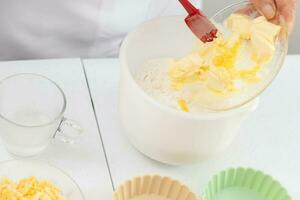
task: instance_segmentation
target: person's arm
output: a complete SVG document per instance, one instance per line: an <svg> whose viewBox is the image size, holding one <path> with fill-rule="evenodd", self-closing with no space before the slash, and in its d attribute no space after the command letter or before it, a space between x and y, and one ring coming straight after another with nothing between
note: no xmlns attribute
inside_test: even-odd
<svg viewBox="0 0 300 200"><path fill-rule="evenodd" d="M292 30L294 23L296 11L296 0L251 0L254 5L265 17L269 19L278 18L282 16L288 24L289 28L289 30Z"/></svg>

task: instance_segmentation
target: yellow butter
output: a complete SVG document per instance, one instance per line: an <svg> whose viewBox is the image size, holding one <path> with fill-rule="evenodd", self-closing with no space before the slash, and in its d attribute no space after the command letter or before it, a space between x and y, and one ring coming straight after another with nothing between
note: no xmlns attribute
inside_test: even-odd
<svg viewBox="0 0 300 200"><path fill-rule="evenodd" d="M172 87L175 89L181 89L184 85L201 81L205 78L205 74L207 70L207 65L205 65L203 61L198 54L192 54L177 61L175 61L171 62L170 67L168 73L168 75L171 81Z"/></svg>
<svg viewBox="0 0 300 200"><path fill-rule="evenodd" d="M252 35L251 39L251 43L250 45L252 52L252 59L258 63L266 63L271 60L275 52L275 46L261 35Z"/></svg>
<svg viewBox="0 0 300 200"><path fill-rule="evenodd" d="M278 35L281 29L281 27L272 23L268 22L264 16L260 16L252 20L249 16L238 14L232 14L226 21L227 28L228 28L234 33L238 33L242 39L250 40L250 43L252 51L252 56L253 60L259 63L265 63L272 59L275 51L274 43L275 39Z"/></svg>
<svg viewBox="0 0 300 200"><path fill-rule="evenodd" d="M260 79L257 75L261 69L262 64L268 63L274 55L275 51L275 40L281 30L280 26L270 23L263 17L258 17L253 19L248 16L240 14L232 14L226 21L225 25L232 33L229 38L219 34L217 39L208 43L201 43L195 51L188 55L178 60L171 61L169 68L168 75L172 88L176 90L180 90L186 87L192 86L194 84L201 84L215 94L224 96L237 92L240 85L244 83L249 84L257 83ZM245 53L246 50L248 54L242 54L242 56L247 55L251 65L245 69L241 66L236 66L237 60L242 59L241 52ZM179 100L178 103L182 111L188 110L187 106L185 101ZM239 65L244 63L239 61Z"/></svg>
<svg viewBox="0 0 300 200"><path fill-rule="evenodd" d="M254 19L251 28L252 35L258 35L266 39L273 44L276 37L280 33L281 27L278 25L276 25L267 21L267 19L263 16L261 16Z"/></svg>
<svg viewBox="0 0 300 200"><path fill-rule="evenodd" d="M14 182L8 178L3 177L0 181L0 199L3 200L65 200L62 196L60 190L55 185L48 181L40 181L35 177L30 177L23 179L18 182Z"/></svg>
<svg viewBox="0 0 300 200"><path fill-rule="evenodd" d="M252 20L249 16L240 14L232 14L227 18L226 23L227 28L228 28L233 31L231 32L238 33L239 33L242 38L245 39L250 39L251 35L251 30Z"/></svg>
<svg viewBox="0 0 300 200"><path fill-rule="evenodd" d="M181 110L185 112L189 112L189 109L187 103L184 99L179 99L178 102L178 104Z"/></svg>

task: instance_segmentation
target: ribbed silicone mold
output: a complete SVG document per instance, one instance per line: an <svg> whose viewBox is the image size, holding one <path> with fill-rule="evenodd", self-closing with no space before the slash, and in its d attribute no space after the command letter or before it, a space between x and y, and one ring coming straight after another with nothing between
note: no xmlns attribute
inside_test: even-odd
<svg viewBox="0 0 300 200"><path fill-rule="evenodd" d="M143 199L157 199L180 200L197 200L195 193L191 192L189 188L178 181L172 179L168 177L164 177L157 175L146 175L141 177L136 177L131 180L126 181L125 183L118 187L113 196L113 200L129 200L141 196L146 197Z"/></svg>
<svg viewBox="0 0 300 200"><path fill-rule="evenodd" d="M213 177L204 191L203 200L267 200L291 200L291 198L285 189L281 185L278 181L274 180L271 176L267 175L260 171L252 169L246 168L239 168L235 169L231 168L221 172Z"/></svg>

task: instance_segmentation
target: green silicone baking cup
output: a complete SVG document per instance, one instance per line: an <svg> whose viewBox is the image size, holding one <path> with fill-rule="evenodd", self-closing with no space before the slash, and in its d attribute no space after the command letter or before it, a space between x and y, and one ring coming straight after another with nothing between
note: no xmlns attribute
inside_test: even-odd
<svg viewBox="0 0 300 200"><path fill-rule="evenodd" d="M221 172L213 177L204 191L203 200L291 200L291 198L287 192L286 188L283 188L281 184L270 176L265 174L260 171L248 168L239 168L235 169L231 168Z"/></svg>

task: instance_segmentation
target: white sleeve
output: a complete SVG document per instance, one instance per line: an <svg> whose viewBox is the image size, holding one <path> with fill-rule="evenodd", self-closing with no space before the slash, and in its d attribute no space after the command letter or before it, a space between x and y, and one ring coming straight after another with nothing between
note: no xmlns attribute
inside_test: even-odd
<svg viewBox="0 0 300 200"><path fill-rule="evenodd" d="M186 12L178 0L151 0L148 12L147 18L153 18L159 16L178 15L186 15ZM190 0L197 8L201 8L202 7L202 3L201 0Z"/></svg>

